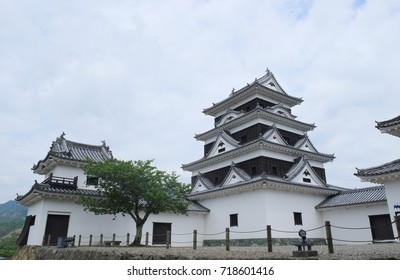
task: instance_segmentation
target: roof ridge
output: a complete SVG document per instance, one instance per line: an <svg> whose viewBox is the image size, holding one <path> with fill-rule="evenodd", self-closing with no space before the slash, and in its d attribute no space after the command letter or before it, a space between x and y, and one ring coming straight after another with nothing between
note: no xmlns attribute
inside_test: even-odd
<svg viewBox="0 0 400 280"><path fill-rule="evenodd" d="M356 170L359 171L366 171L377 168L386 166L387 165L391 164L398 163L400 162L400 158L398 159L396 159L385 163L370 167L366 168L357 168L356 166Z"/></svg>

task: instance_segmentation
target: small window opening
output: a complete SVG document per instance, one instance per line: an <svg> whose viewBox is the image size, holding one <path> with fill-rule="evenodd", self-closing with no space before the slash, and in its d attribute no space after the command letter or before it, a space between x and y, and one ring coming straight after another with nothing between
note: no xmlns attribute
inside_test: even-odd
<svg viewBox="0 0 400 280"><path fill-rule="evenodd" d="M88 185L97 186L98 184L99 178L94 176L88 176L86 181L86 185Z"/></svg>
<svg viewBox="0 0 400 280"><path fill-rule="evenodd" d="M237 227L238 225L238 214L230 214L230 227Z"/></svg>
<svg viewBox="0 0 400 280"><path fill-rule="evenodd" d="M303 178L303 182L307 183L311 183L311 179L307 178Z"/></svg>
<svg viewBox="0 0 400 280"><path fill-rule="evenodd" d="M303 225L302 218L302 213L300 212L296 212L292 213L294 214L294 224L297 225Z"/></svg>

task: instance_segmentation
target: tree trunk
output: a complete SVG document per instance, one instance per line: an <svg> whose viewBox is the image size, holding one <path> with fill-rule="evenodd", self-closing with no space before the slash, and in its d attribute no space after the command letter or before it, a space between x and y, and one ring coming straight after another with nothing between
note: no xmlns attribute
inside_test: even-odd
<svg viewBox="0 0 400 280"><path fill-rule="evenodd" d="M142 232L144 223L138 222L136 224L136 232L134 240L132 244L130 245L133 246L140 246L141 244Z"/></svg>

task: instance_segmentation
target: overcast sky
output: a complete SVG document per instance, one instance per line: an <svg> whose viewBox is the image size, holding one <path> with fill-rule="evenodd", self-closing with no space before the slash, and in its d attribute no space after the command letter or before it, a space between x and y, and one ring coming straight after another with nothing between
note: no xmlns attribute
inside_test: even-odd
<svg viewBox="0 0 400 280"><path fill-rule="evenodd" d="M370 187L353 175L357 169L374 166L399 158L400 139L379 132L375 127L375 121L382 121L400 115L400 1L366 1L354 0L332 1L199 1L170 1L37 0L0 1L0 203L16 198L16 193L25 194L36 180L43 181L43 177L32 173L32 165L45 157L52 142L64 132L67 139L88 144L100 144L104 139L116 158L127 160L154 159L158 168L179 173L181 182L189 182L191 173L182 171L181 165L202 158L203 144L194 139L195 133L201 133L213 128L213 118L203 114L202 110L227 97L233 88L237 90L265 74L268 67L288 94L303 98L304 102L291 110L298 120L317 125L308 136L320 152L335 154L335 160L325 165L328 183L350 188Z"/></svg>

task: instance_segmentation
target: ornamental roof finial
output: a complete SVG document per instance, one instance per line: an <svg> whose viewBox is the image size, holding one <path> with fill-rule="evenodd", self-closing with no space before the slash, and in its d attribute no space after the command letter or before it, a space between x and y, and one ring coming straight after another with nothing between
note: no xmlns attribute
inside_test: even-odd
<svg viewBox="0 0 400 280"><path fill-rule="evenodd" d="M66 132L62 132L61 136L59 137L62 139L64 139L65 133Z"/></svg>

